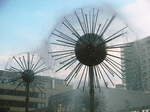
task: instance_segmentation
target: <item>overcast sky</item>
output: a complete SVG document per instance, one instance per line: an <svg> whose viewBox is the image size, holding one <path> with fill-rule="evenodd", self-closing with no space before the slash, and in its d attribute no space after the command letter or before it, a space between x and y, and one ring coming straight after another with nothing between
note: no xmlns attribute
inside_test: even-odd
<svg viewBox="0 0 150 112"><path fill-rule="evenodd" d="M42 42L46 39L62 16L66 15L72 11L77 8L86 7L101 6L102 4L102 0L0 0L0 20L1 18L0 25L0 51L1 49L0 58L0 69L3 69L6 62L9 56L22 52L29 51L34 49L40 46ZM150 5L149 0L105 0L105 3L109 3L116 11L121 13L131 25L139 37L144 37L150 35L150 12L149 14L150 9Z"/></svg>

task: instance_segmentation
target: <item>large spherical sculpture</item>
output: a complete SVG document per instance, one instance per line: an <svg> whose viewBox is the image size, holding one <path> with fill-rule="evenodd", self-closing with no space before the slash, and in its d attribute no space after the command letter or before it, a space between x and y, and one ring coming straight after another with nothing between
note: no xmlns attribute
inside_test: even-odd
<svg viewBox="0 0 150 112"><path fill-rule="evenodd" d="M78 40L75 46L75 54L77 59L83 64L89 66L94 66L100 64L106 57L106 49L105 44L103 38L100 38L99 35L92 33L88 33L84 35L83 35L80 40ZM84 43L81 41L85 41L88 40L90 41ZM90 40L91 39L93 40Z"/></svg>
<svg viewBox="0 0 150 112"><path fill-rule="evenodd" d="M120 56L121 48L126 47L128 47L124 41L118 41L118 39L124 36L125 36L127 27L124 23L119 20L121 19L115 18L118 16L114 13L109 13L109 11L105 11L104 9L94 8L90 8L86 9L79 9L77 10L73 13L63 18L63 19L56 27L52 33L50 37L51 45L53 51L48 52L51 53L54 58L62 65L57 71L64 69L64 70L71 69L72 69L68 76L67 76L65 80L67 85L70 83L73 78L77 78L78 76L79 82L77 86L78 87L82 85L84 90L87 81L89 86L90 100L91 109L90 112L94 112L94 88L96 87L100 87L101 82L99 81L103 80L107 88L108 84L107 81L111 81L110 82L113 86L114 84L112 80L112 77L116 76L120 78L121 78L122 72L122 68L121 61L124 58ZM82 84L80 83L83 82Z"/></svg>

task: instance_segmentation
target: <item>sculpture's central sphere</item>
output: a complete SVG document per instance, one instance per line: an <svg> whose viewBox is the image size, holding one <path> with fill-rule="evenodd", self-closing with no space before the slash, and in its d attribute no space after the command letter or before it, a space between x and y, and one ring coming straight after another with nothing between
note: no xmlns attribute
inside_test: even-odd
<svg viewBox="0 0 150 112"><path fill-rule="evenodd" d="M83 64L88 66L92 66L100 64L106 57L106 49L105 44L103 38L97 35L97 34L92 33L88 33L84 35L80 37L80 38L77 42L75 46L75 54L78 60Z"/></svg>
<svg viewBox="0 0 150 112"><path fill-rule="evenodd" d="M23 81L27 82L28 83L32 82L34 79L34 74L33 70L26 70L22 73L22 77Z"/></svg>

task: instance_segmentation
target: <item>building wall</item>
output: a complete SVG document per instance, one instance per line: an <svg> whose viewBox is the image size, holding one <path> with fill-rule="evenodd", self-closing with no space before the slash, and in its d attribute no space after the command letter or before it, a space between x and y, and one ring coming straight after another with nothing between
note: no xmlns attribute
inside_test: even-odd
<svg viewBox="0 0 150 112"><path fill-rule="evenodd" d="M125 59L124 64L125 65L124 68L125 72L124 70L125 79L124 83L126 84L127 89L134 90L150 91L150 37L148 37L143 39L132 43L129 43L130 47L127 47L123 49L123 54Z"/></svg>
<svg viewBox="0 0 150 112"><path fill-rule="evenodd" d="M140 110L150 110L150 94L144 93L146 92L136 91L126 90L122 89L110 88L101 88L101 92L99 92L99 90L96 90L95 93L95 102L97 99L98 101L96 105L96 101L95 104L96 108L97 106L97 111L95 112L99 112L101 108L103 110L100 112L145 112ZM74 91L66 92L54 95L49 98L49 104L48 108L44 108L39 110L33 111L31 112L89 112L89 97L87 93L88 92L84 92L81 90L72 90Z"/></svg>
<svg viewBox="0 0 150 112"><path fill-rule="evenodd" d="M25 100L25 93L24 89L26 89L22 86L23 87L18 87L16 91L15 89L16 87L15 83L14 85L8 85L10 84L6 85L5 83L1 84L0 85L0 107L6 107L10 109L10 112L15 112L13 111L20 112L24 112ZM40 95L39 91L34 92L30 90L31 92L30 97L30 101L29 106L31 111L32 110L39 107L39 104L43 105L41 106L46 106L47 100L46 102L46 97L42 97L42 98L39 97Z"/></svg>
<svg viewBox="0 0 150 112"><path fill-rule="evenodd" d="M4 71L0 71L0 109L3 108L9 109L9 112L23 112L26 110L24 109L25 103L25 87L22 85L17 87L18 82L11 82L10 80L15 77L16 77L16 74L14 73ZM41 89L36 88L38 87L33 87L33 85L30 89L30 97L29 110L34 110L38 108L42 108L47 107L48 103L48 97L55 94L70 90L72 88L71 86L66 88L65 86L64 88L64 81L60 79L53 78L46 76L38 76L40 79L42 84ZM37 86L39 86L38 84Z"/></svg>

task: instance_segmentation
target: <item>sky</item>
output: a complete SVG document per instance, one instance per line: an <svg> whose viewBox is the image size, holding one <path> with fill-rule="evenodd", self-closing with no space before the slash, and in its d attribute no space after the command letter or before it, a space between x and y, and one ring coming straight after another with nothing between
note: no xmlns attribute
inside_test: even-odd
<svg viewBox="0 0 150 112"><path fill-rule="evenodd" d="M33 50L39 47L45 39L47 39L50 34L54 28L55 26L63 16L69 14L67 13L71 13L74 9L86 7L102 7L100 6L104 4L109 4L111 6L124 17L127 22L131 25L135 32L139 37L144 37L150 35L150 14L149 12L150 8L150 4L149 0L0 0L0 51L1 49L0 58L0 69L4 69L4 67L9 57L18 53L29 51Z"/></svg>

